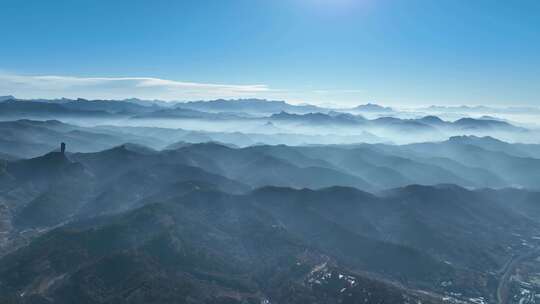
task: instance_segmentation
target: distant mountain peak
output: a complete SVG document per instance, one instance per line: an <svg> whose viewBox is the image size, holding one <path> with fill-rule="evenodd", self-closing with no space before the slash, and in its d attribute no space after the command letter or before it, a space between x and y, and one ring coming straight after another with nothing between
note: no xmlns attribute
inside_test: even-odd
<svg viewBox="0 0 540 304"><path fill-rule="evenodd" d="M47 177L52 177L61 174L62 172L67 173L72 166L77 164L73 162L63 153L54 151L41 156L29 159L18 160L8 164L8 171L14 176L19 179L23 179Z"/></svg>
<svg viewBox="0 0 540 304"><path fill-rule="evenodd" d="M481 143L504 143L504 142L500 140L490 136L485 136L481 137L473 135L463 135L459 136L453 136L449 138L450 143L451 142L468 143L474 142Z"/></svg>
<svg viewBox="0 0 540 304"><path fill-rule="evenodd" d="M444 121L440 118L437 116L433 115L429 115L421 118L420 121L428 123L444 123Z"/></svg>
<svg viewBox="0 0 540 304"><path fill-rule="evenodd" d="M497 120L483 119L478 119L466 117L458 119L454 122L454 126L455 125L468 128L491 127L514 127L514 126L506 122Z"/></svg>
<svg viewBox="0 0 540 304"><path fill-rule="evenodd" d="M389 107L385 107L374 103L366 103L368 104L360 105L359 105L352 109L354 110L368 112L391 112L394 110L393 109Z"/></svg>
<svg viewBox="0 0 540 304"><path fill-rule="evenodd" d="M59 163L70 163L70 162L64 153L62 153L59 151L55 151L48 153L40 157L34 158L34 160L47 161Z"/></svg>
<svg viewBox="0 0 540 304"><path fill-rule="evenodd" d="M0 102L1 102L9 100L13 100L17 99L13 96L11 95L7 95L5 96L0 96Z"/></svg>
<svg viewBox="0 0 540 304"><path fill-rule="evenodd" d="M153 150L145 146L133 143L127 142L104 151L109 151L130 152L134 152L140 154L144 154L152 152Z"/></svg>

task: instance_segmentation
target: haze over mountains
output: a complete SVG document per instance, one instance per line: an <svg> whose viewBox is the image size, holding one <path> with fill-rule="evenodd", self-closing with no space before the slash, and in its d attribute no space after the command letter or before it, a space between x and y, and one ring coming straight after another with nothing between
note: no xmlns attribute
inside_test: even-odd
<svg viewBox="0 0 540 304"><path fill-rule="evenodd" d="M310 144L346 144L362 142L375 143L393 143L402 144L436 140L440 141L456 135L493 136L511 142L537 143L540 126L528 123L527 116L522 122L510 108L507 113L514 114L515 121L485 115L491 113L488 107L485 112L478 112L476 116L469 116L466 112L454 120L447 120L426 112L396 110L374 104L368 104L346 109L333 109L307 105L292 105L282 101L271 101L254 99L201 101L169 103L131 99L123 100L71 100L67 99L51 100L19 100L6 96L0 103L0 120L30 119L45 120L60 120L86 126L106 125L144 127L163 127L196 131L227 133L234 134L241 130L248 142L232 139L226 142L241 146L251 145L256 143ZM440 115L450 114L456 116L454 110ZM500 113L505 113L505 109L498 109ZM528 114L535 113L531 110Z"/></svg>
<svg viewBox="0 0 540 304"><path fill-rule="evenodd" d="M534 293L534 266L540 253L540 132L536 125L516 119L521 114L516 109L497 110L501 117L494 116L493 109L466 111L436 107L406 111L369 103L344 110L253 99L202 101L175 103L135 100L18 100L12 97L1 97L0 108L0 303L512 303L528 285ZM67 152L59 150L61 141L67 145Z"/></svg>

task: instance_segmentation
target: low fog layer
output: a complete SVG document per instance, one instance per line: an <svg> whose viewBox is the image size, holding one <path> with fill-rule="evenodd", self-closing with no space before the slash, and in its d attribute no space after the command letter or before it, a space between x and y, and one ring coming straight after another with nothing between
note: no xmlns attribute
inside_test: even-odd
<svg viewBox="0 0 540 304"><path fill-rule="evenodd" d="M507 142L526 143L540 143L540 127L536 124L540 109L530 108L448 107L433 107L415 109L394 109L373 104L368 104L346 109L333 109L307 105L292 105L284 102L249 99L243 100L224 100L172 103L132 99L118 101L62 100L19 100L5 96L0 103L0 119L6 121L22 119L43 120L58 120L72 125L108 129L130 127L128 133L143 136L151 128L176 130L175 136L161 136L156 132L153 148L158 149L178 141L195 142L218 141L243 147L258 144L285 144L289 145L374 143L405 144L432 141L442 141L454 136L468 135L493 137Z"/></svg>
<svg viewBox="0 0 540 304"><path fill-rule="evenodd" d="M348 109L330 109L307 105L296 106L277 101L253 100L219 100L207 102L165 103L136 100L112 101L63 100L37 100L29 101L6 99L0 105L2 118L6 120L0 123L0 152L6 160L37 157L57 149L60 142L67 143L69 153L91 153L123 147L140 147L158 155L166 155L167 151L209 149L208 159L219 161L224 153L230 156L223 161L230 162L228 169L217 173L254 187L275 186L318 188L340 185L354 187L368 191L375 191L414 184L432 185L453 184L469 188L498 188L511 187L537 189L540 169L539 129L518 123L480 114L480 110L506 112L524 116L525 109L457 108L430 107L424 110L439 111L456 115L458 109L467 112L455 120L444 120L437 116L401 111L373 104L368 104ZM273 177L260 173L273 171ZM261 154L269 159L260 160ZM309 177L313 174L321 179Z"/></svg>

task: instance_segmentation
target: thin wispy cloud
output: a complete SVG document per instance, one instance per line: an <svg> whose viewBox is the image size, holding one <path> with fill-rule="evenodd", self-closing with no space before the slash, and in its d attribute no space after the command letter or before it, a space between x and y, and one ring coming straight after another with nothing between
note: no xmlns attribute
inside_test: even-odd
<svg viewBox="0 0 540 304"><path fill-rule="evenodd" d="M10 94L22 98L75 98L79 97L93 99L120 99L130 97L135 97L149 99L178 100L218 98L237 98L262 96L273 91L265 84L252 84L246 85L187 82L148 77L82 77L47 75L29 75L7 74L0 74L0 94Z"/></svg>

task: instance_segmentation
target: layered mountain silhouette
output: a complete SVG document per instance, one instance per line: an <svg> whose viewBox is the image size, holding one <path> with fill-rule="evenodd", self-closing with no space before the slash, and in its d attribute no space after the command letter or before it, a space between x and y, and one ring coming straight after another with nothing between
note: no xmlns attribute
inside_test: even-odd
<svg viewBox="0 0 540 304"><path fill-rule="evenodd" d="M474 118L463 115L451 120L422 113L407 114L371 103L351 109L335 109L255 99L176 102L129 100L20 100L5 96L0 102L0 303L426 303L504 303L506 284L515 284L524 261L531 264L540 247L540 143L535 139L539 130L487 115Z"/></svg>
<svg viewBox="0 0 540 304"><path fill-rule="evenodd" d="M148 126L160 121L175 128L189 126L190 131L203 131L207 133L214 133L218 130L232 130L237 133L240 125L244 134L249 134L252 141L229 142L238 145L250 145L260 142L269 144L278 143L291 144L312 143L323 144L327 143L384 142L406 143L439 140L463 134L482 136L498 134L507 138L517 137L524 139L539 135L537 130L532 130L492 117L484 116L477 118L465 117L450 122L433 115L415 118L401 117L399 112L374 104L368 104L348 109L333 109L307 105L293 105L280 101L271 101L254 99L236 100L224 100L171 103L135 100L87 100L83 99L35 100L20 100L7 98L0 105L0 119L7 120L27 119L68 121L80 125L119 125ZM362 113L376 116L369 119L364 117ZM202 128L193 129L193 125L198 123ZM333 135L324 137L328 133Z"/></svg>
<svg viewBox="0 0 540 304"><path fill-rule="evenodd" d="M351 166L355 155L373 171L387 161L389 173L398 172L404 179L416 162L369 151L374 147L309 147L261 146L242 149L211 143L184 145L177 149L158 151L130 144L95 153L51 153L32 159L7 162L2 173L2 196L10 201L11 227L7 233L13 236L11 247L0 261L1 293L6 301L40 302L49 299L66 304L77 298L94 303L118 302L207 301L216 303L289 299L296 301L359 301L371 296L389 304L393 296L437 302L441 300L414 292L422 289L444 294L441 282L453 281L451 291L476 296L493 296L490 282L493 273L519 248L523 238L532 237L540 231L537 203L538 193L524 190L470 190L450 185L400 187L373 194L357 189L374 187L352 173L361 169ZM18 240L20 232L29 229L37 234L29 240ZM425 179L445 175L438 171ZM430 164L418 169L425 175ZM350 174L340 173L347 166ZM457 144L452 140L441 145Z"/></svg>

